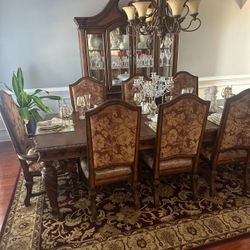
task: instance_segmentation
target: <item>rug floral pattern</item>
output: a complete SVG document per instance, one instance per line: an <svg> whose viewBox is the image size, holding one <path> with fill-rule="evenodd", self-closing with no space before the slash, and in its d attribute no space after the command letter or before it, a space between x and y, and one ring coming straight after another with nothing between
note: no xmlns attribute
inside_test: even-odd
<svg viewBox="0 0 250 250"><path fill-rule="evenodd" d="M97 205L98 217L95 223L91 222L87 191L79 188L79 194L73 197L70 181L66 174L59 178L60 195L58 199L63 218L57 220L51 216L47 196L32 198L32 207L24 208L23 202L25 189L22 176L19 181L14 199L0 245L0 250L11 249L54 249L67 250L98 249L102 250L139 249L188 249L244 234L250 231L250 196L242 196L242 173L239 167L227 167L220 170L216 183L217 193L214 198L210 197L208 185L202 176L199 182L199 197L198 201L193 201L192 197L190 176L185 174L165 177L161 180L160 192L161 204L158 210L154 209L152 194L151 182L147 171L143 173L140 194L141 208L136 211L133 206L133 201L130 187L127 183L106 186L98 188ZM39 179L34 187L38 190L43 187Z"/></svg>

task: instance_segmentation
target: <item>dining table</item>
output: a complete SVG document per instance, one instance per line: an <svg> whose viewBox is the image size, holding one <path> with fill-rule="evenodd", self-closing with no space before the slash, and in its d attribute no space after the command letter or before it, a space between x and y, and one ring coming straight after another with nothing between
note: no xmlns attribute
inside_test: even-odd
<svg viewBox="0 0 250 250"><path fill-rule="evenodd" d="M61 216L57 199L58 198L57 181L57 170L54 163L55 161L75 159L80 159L84 154L86 155L87 144L86 127L86 123L85 119L79 119L78 113L73 113L72 116L74 131L64 132L55 132L43 134L37 134L34 136L34 140L37 152L40 156L39 160L43 166L42 174L44 183L45 190L47 194L53 215L57 217ZM147 149L151 149L155 146L156 132L147 125L148 120L146 115L142 115L141 120L139 150ZM203 143L212 143L215 141L218 128L219 126L207 120Z"/></svg>

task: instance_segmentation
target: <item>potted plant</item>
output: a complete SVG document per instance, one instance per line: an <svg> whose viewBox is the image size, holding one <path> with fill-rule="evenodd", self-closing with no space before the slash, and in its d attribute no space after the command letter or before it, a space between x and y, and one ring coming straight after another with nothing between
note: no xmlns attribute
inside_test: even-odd
<svg viewBox="0 0 250 250"><path fill-rule="evenodd" d="M13 73L12 80L12 89L7 88L15 95L18 109L19 113L23 120L27 128L28 132L32 134L36 131L29 131L29 129L31 130L35 130L34 126L36 122L42 120L42 118L39 112L43 112L47 113L51 112L51 111L48 106L46 106L43 102L44 99L59 100L62 98L59 96L53 95L49 95L49 92L41 89L36 89L32 94L28 94L24 89L24 80L22 70L19 66L17 73ZM33 128L29 128L33 126Z"/></svg>

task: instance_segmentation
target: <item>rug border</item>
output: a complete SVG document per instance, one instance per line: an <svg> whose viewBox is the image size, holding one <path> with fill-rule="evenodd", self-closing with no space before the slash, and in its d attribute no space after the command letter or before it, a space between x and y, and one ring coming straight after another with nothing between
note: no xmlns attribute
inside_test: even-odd
<svg viewBox="0 0 250 250"><path fill-rule="evenodd" d="M212 242L204 245L191 248L190 250L209 250L210 248L217 247L223 247L223 245L228 243L230 242L242 240L249 238L250 238L250 232L244 232L246 233L229 238L217 241L218 242ZM22 171L21 167L19 167L19 168L15 182L15 184L12 192L11 197L4 219L0 232L0 241L1 241L4 234L5 229L7 221L8 221L9 215L15 196L20 179ZM39 239L39 246L37 247L40 247L40 236ZM43 209L44 205L44 203L42 206Z"/></svg>
<svg viewBox="0 0 250 250"><path fill-rule="evenodd" d="M10 199L6 213L4 219L0 232L0 241L1 241L4 234L5 229L7 221L8 220L11 209L15 196L16 191L17 189L18 183L20 179L21 173L21 168L19 164L19 170L17 174L16 181L15 179L15 184L11 195L11 199Z"/></svg>

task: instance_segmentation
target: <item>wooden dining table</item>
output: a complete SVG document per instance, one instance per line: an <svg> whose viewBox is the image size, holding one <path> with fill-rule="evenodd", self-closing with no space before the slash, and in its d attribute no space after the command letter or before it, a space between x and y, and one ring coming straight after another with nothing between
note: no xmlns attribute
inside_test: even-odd
<svg viewBox="0 0 250 250"><path fill-rule="evenodd" d="M61 132L45 134L36 135L34 139L36 146L36 150L40 155L40 161L43 166L43 170L42 172L45 189L49 200L53 216L60 216L60 213L57 198L58 198L57 183L57 171L54 163L55 161L75 159L79 158L85 154L86 154L87 141L86 132L86 124L85 120L80 120L77 113L73 113L72 116L74 127L74 131L66 132ZM142 115L140 137L139 150L150 149L154 147L156 135L155 131L148 126L145 122L148 120L145 115ZM218 126L211 122L207 121L203 143L213 143L215 140L218 128Z"/></svg>

